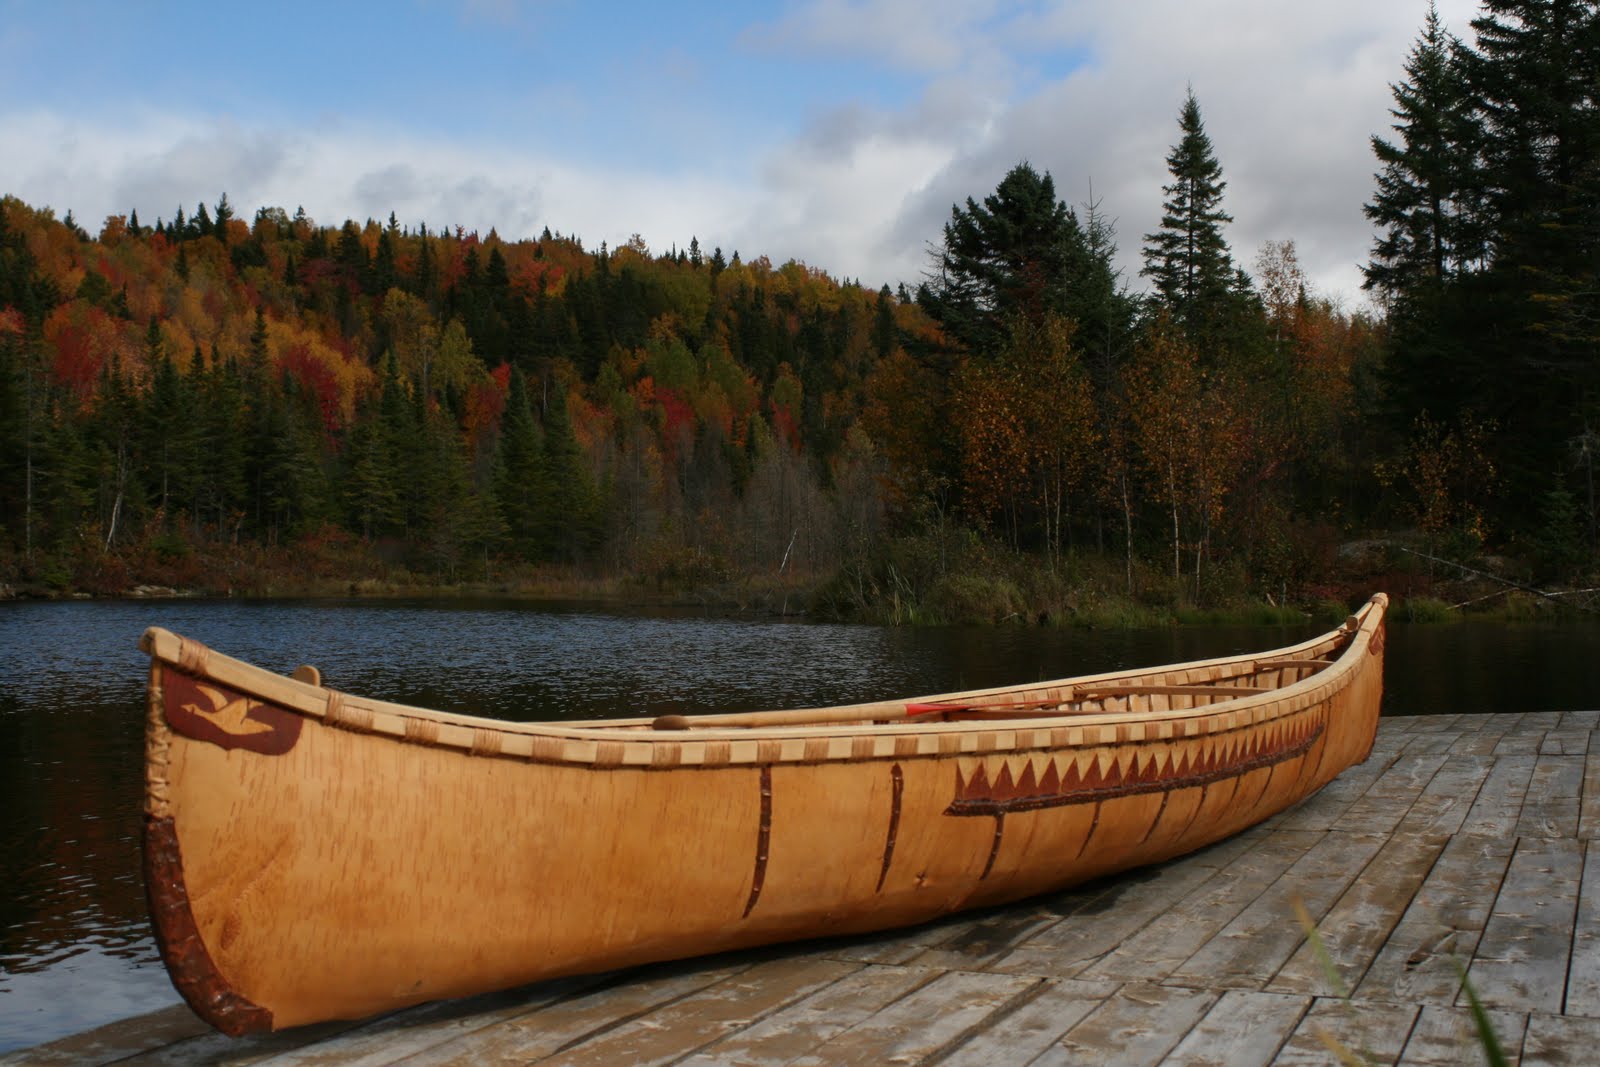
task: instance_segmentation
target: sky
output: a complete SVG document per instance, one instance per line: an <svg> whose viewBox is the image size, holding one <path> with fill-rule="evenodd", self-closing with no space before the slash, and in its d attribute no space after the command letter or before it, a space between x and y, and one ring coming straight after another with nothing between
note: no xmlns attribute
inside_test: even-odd
<svg viewBox="0 0 1600 1067"><path fill-rule="evenodd" d="M1022 160L1051 173L1059 196L1082 215L1089 202L1115 223L1124 280L1139 292L1142 236L1156 228L1180 106L1193 89L1226 181L1227 236L1237 262L1250 269L1264 242L1292 240L1315 289L1354 310L1373 231L1362 213L1376 168L1368 138L1387 132L1392 91L1426 16L1427 0L1216 1L778 0L702 3L560 0L287 0L270 5L108 0L0 0L0 192L74 218L93 234L107 216L136 210L146 225L226 195L242 218L265 206L303 209L322 225L375 218L525 238L550 230L616 246L637 234L656 253L689 244L802 263L873 287L920 281L954 204L985 197ZM1468 39L1476 2L1438 0L1445 27Z"/></svg>

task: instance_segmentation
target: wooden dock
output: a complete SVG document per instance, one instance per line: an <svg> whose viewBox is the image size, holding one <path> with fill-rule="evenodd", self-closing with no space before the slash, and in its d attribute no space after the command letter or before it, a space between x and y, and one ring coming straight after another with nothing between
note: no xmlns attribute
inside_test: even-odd
<svg viewBox="0 0 1600 1067"><path fill-rule="evenodd" d="M1464 967L1511 1063L1530 1065L1600 1063L1600 711L1513 715L1445 716L1384 719L1372 757L1297 807L1233 839L1168 864L1021 904L876 937L797 944L571 980L414 1009L362 1024L330 1024L237 1041L212 1032L181 1006L0 1058L0 1064L647 1064L1269 1064L1333 1063L1339 1045L1372 1064L1452 1065L1484 1062L1460 976ZM1323 952L1306 936L1297 909L1316 922Z"/></svg>

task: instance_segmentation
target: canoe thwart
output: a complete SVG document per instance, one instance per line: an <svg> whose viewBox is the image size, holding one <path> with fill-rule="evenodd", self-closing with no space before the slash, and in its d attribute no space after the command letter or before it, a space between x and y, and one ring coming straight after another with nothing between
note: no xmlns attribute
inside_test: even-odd
<svg viewBox="0 0 1600 1067"><path fill-rule="evenodd" d="M298 681L314 686L321 686L321 675L319 669L312 665L306 664L297 667L290 676Z"/></svg>

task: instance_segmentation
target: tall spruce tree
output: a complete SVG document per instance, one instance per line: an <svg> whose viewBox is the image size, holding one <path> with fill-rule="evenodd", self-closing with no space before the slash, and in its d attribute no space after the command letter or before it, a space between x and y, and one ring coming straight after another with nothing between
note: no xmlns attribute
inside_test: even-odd
<svg viewBox="0 0 1600 1067"><path fill-rule="evenodd" d="M1392 86L1395 142L1374 135L1370 145L1382 168L1375 176L1376 188L1372 201L1364 206L1365 214L1378 228L1370 261L1364 268L1364 287L1392 298L1416 298L1481 265L1485 252L1481 210L1482 191L1477 176L1478 127L1467 80L1463 46L1442 25L1435 5L1430 4L1425 25L1404 65L1406 79Z"/></svg>
<svg viewBox="0 0 1600 1067"><path fill-rule="evenodd" d="M1595 259L1600 247L1600 9L1592 0L1485 0L1483 16L1473 21L1477 52L1472 72L1484 126L1483 159L1494 216L1493 268L1503 284L1516 287L1527 297L1528 327L1543 342L1542 358L1592 363L1592 346L1600 336L1600 295L1595 292Z"/></svg>
<svg viewBox="0 0 1600 1067"><path fill-rule="evenodd" d="M1179 124L1182 135L1166 159L1173 182L1164 186L1163 212L1159 229L1144 236L1144 267L1140 274L1152 278L1160 302L1193 339L1227 299L1235 281L1235 271L1221 227L1234 220L1221 208L1226 182L1205 128L1197 98L1191 88L1180 111Z"/></svg>
<svg viewBox="0 0 1600 1067"><path fill-rule="evenodd" d="M1544 490L1569 469L1571 445L1600 423L1600 223L1600 6L1589 0L1485 0L1483 16L1473 21L1477 49L1472 72L1484 128L1483 163L1494 222L1484 307L1494 313L1486 328L1474 332L1484 378L1493 377L1491 414L1503 429L1499 456L1507 487L1507 514L1516 526L1538 513Z"/></svg>
<svg viewBox="0 0 1600 1067"><path fill-rule="evenodd" d="M598 524L595 519L595 492L592 477L584 465L569 415L565 387L558 382L553 384L544 413L539 483L543 491L534 504L535 535L544 558L565 562L577 562L592 545L598 533Z"/></svg>
<svg viewBox="0 0 1600 1067"><path fill-rule="evenodd" d="M539 426L534 418L525 379L520 369L513 367L510 373L508 393L502 424L493 488L503 520L508 544L513 553L525 559L540 558L539 516L546 493L542 465L542 444Z"/></svg>

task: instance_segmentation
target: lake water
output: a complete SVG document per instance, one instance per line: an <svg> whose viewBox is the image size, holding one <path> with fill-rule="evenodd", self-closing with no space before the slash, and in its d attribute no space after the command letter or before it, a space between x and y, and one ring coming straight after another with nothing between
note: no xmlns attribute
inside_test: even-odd
<svg viewBox="0 0 1600 1067"><path fill-rule="evenodd" d="M885 628L513 602L356 602L120 601L0 604L0 927L0 1052L42 1042L177 1001L147 930L139 857L144 659L136 639L147 625L163 625L227 653L283 672L313 662L334 687L406 703L514 719L555 719L820 705L979 687L1226 654L1292 643L1325 627L1088 631L1010 628ZM1463 623L1421 627L1391 625L1384 714L1600 708L1600 627L1515 627Z"/></svg>

